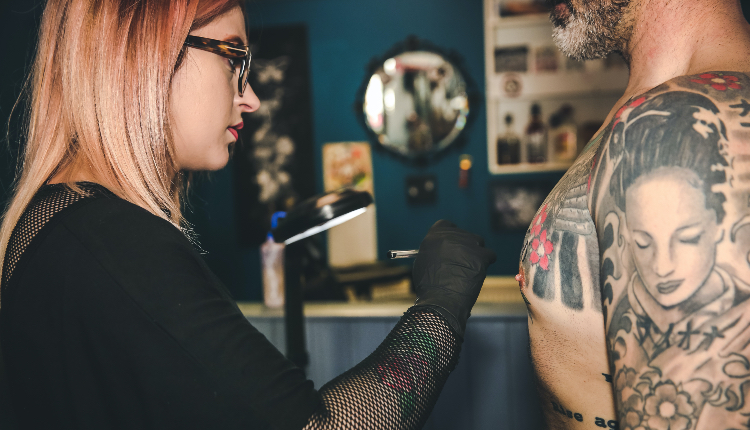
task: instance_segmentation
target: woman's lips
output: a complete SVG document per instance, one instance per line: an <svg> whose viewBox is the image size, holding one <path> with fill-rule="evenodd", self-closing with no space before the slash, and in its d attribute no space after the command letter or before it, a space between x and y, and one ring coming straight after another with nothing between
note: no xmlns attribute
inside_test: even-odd
<svg viewBox="0 0 750 430"><path fill-rule="evenodd" d="M660 294L669 294L673 292L678 289L683 282L683 280L677 280L675 281L671 281L667 282L659 283L656 287Z"/></svg>
<svg viewBox="0 0 750 430"><path fill-rule="evenodd" d="M242 129L244 126L244 122L240 122L234 125L228 127L228 129L233 136L236 141L238 138L238 131Z"/></svg>

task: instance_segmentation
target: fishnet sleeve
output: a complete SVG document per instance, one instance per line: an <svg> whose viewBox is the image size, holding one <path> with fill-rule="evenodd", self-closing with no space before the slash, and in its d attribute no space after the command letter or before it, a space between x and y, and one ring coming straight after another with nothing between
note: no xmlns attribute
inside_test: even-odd
<svg viewBox="0 0 750 430"><path fill-rule="evenodd" d="M405 314L380 346L369 356L353 368L323 386L319 391L322 398L322 407L310 419L304 430L363 429L418 429L422 428L437 400L444 384L457 362L462 342L441 315L428 307L412 307Z"/></svg>

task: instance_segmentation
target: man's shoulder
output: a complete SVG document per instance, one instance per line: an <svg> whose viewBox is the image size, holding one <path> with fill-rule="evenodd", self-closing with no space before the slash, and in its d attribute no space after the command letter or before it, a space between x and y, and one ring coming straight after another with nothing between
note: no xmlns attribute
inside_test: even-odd
<svg viewBox="0 0 750 430"><path fill-rule="evenodd" d="M747 151L744 147L750 139L750 76L744 72L722 71L714 71L697 74L678 76L630 99L616 110L610 122L603 127L601 141L595 159L595 168L591 173L591 183L589 207L597 225L603 225L606 213L601 212L602 198L609 195L620 199L619 206L624 205L624 190L629 186L628 179L640 174L632 167L645 168L647 159L662 166L696 167L682 165L697 157L696 151L708 151L704 155L713 162L715 171L724 169L728 162L743 161ZM638 161L632 157L644 157Z"/></svg>
<svg viewBox="0 0 750 430"><path fill-rule="evenodd" d="M671 113L678 109L694 110L691 116L706 122L713 120L722 122L725 129L718 131L727 134L733 128L750 128L750 75L744 72L728 71L712 71L690 75L684 75L673 78L645 92L631 98L619 108L610 122L605 128L604 145L611 144L609 138L618 127L625 128L629 120L634 120L648 111L658 111L662 109Z"/></svg>
<svg viewBox="0 0 750 430"><path fill-rule="evenodd" d="M690 75L684 75L676 77L664 83L645 93L644 96L648 96L671 91L690 91L702 94L720 104L724 102L732 102L738 97L747 97L750 93L750 77L747 73L738 71L712 71L708 72Z"/></svg>

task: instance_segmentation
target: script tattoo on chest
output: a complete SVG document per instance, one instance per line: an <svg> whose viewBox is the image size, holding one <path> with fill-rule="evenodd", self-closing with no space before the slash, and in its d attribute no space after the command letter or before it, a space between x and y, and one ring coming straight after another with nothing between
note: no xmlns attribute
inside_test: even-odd
<svg viewBox="0 0 750 430"><path fill-rule="evenodd" d="M574 420L580 423L589 422L597 427L615 430L619 430L619 426L617 420L608 420L597 416L590 419L588 419L581 413L571 411L561 404L552 401L551 404L554 412L556 412L561 415L564 421L566 417L568 421Z"/></svg>
<svg viewBox="0 0 750 430"><path fill-rule="evenodd" d="M750 429L750 224L750 77L734 72L713 72L677 78L625 104L607 127L594 157L588 191L590 212L597 228L600 298L605 324L616 406L620 429Z"/></svg>

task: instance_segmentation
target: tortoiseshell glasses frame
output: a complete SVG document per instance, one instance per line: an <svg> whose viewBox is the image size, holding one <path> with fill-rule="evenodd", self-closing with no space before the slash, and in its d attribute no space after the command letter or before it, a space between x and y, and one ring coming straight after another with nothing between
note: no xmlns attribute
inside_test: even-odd
<svg viewBox="0 0 750 430"><path fill-rule="evenodd" d="M247 85L251 60L252 56L248 46L235 43L196 36L192 35L188 35L184 43L187 46L213 53L232 60L241 60L239 67L238 87L239 95L242 96ZM231 64L237 68L236 61Z"/></svg>

